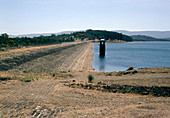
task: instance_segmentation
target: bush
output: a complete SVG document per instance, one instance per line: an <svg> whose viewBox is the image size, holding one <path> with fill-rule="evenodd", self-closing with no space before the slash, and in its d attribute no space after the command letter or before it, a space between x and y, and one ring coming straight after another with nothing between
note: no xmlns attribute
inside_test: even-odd
<svg viewBox="0 0 170 118"><path fill-rule="evenodd" d="M68 73L65 71L60 71L60 73Z"/></svg>
<svg viewBox="0 0 170 118"><path fill-rule="evenodd" d="M6 51L4 49L0 48L0 51Z"/></svg>
<svg viewBox="0 0 170 118"><path fill-rule="evenodd" d="M88 76L88 82L91 83L93 83L91 82L95 79L94 78L90 73Z"/></svg>
<svg viewBox="0 0 170 118"><path fill-rule="evenodd" d="M25 82L31 82L31 79L23 78L21 78L20 81Z"/></svg>

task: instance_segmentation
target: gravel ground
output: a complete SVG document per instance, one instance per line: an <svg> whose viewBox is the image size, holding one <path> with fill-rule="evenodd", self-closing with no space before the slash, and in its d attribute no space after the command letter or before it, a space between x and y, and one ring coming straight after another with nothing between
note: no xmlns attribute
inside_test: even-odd
<svg viewBox="0 0 170 118"><path fill-rule="evenodd" d="M0 117L61 117L96 117L108 117L113 118L113 117L117 118L121 117L130 118L134 117L135 118L168 118L170 115L170 97L154 97L150 95L127 94L105 92L80 88L71 88L64 85L73 81L74 79L76 83L82 82L87 83L87 78L88 74L92 74L95 78L94 83L104 80L104 79L99 77L106 77L105 79L114 79L114 75L108 77L106 73L90 72L76 72L60 73L41 75L41 79L26 83L15 80L0 81ZM144 73L145 77L146 77L148 73ZM22 76L26 76L26 74L22 74ZM2 75L5 72L1 72ZM124 77L119 79L125 79ZM127 79L131 79L128 76ZM135 76L138 77L138 74ZM137 82L140 83L140 81Z"/></svg>
<svg viewBox="0 0 170 118"><path fill-rule="evenodd" d="M0 64L1 66L0 71L9 71L22 73L23 72L45 73L52 73L62 71L69 71L67 70L74 71L79 71L91 69L91 61L89 61L92 57L92 52L88 50L92 50L92 44L90 43L80 43L78 44L73 44L65 46L58 46L50 48L47 48L39 50L28 51L19 53L15 53L7 55L1 55L0 58Z"/></svg>

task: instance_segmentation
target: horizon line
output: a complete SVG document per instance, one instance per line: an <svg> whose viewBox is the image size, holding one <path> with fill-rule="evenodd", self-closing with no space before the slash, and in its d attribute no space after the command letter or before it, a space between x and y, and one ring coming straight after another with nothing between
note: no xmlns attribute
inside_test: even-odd
<svg viewBox="0 0 170 118"><path fill-rule="evenodd" d="M52 34L65 32L69 31L76 32L81 31L85 31L90 29L95 30L99 30L114 31L123 31L136 32L140 32L149 31L147 32L151 31L162 32L170 31L170 30L135 30L121 29L110 29L96 28L89 28L85 29L66 29L54 32L55 31L47 32L32 32L28 33L14 34L10 33L12 34L5 32L1 32L0 34L8 33L6 34L11 35L15 35L13 36L22 35L26 35L41 34Z"/></svg>

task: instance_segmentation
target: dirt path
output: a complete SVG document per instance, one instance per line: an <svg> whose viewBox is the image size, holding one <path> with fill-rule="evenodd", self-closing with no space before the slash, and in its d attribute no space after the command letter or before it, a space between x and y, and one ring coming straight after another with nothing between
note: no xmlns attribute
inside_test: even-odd
<svg viewBox="0 0 170 118"><path fill-rule="evenodd" d="M0 71L5 71L18 72L23 73L21 72L26 72L45 73L53 73L61 71L80 71L84 70L91 69L91 64L93 52L92 46L94 45L91 43L78 43L80 44L75 44L63 46L57 47L59 46L47 48L39 50L29 51L7 55L1 55L0 58L0 64L1 66Z"/></svg>

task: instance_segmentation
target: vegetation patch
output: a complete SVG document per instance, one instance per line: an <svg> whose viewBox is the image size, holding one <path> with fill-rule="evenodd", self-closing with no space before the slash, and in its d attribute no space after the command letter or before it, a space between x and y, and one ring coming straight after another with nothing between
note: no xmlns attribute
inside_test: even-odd
<svg viewBox="0 0 170 118"><path fill-rule="evenodd" d="M60 71L60 73L67 73L67 71Z"/></svg>
<svg viewBox="0 0 170 118"><path fill-rule="evenodd" d="M0 47L20 47L24 46L39 45L50 44L54 44L59 43L59 44L63 42L72 42L75 40L70 36L65 35L67 34L57 35L57 36L54 34L53 34L50 36L42 36L30 38L31 37L20 37L10 38L8 34L4 33L5 34L1 34L0 37Z"/></svg>
<svg viewBox="0 0 170 118"><path fill-rule="evenodd" d="M132 75L138 73L138 71L136 70L132 71L121 71L116 74L116 76L129 75L127 74Z"/></svg>
<svg viewBox="0 0 170 118"><path fill-rule="evenodd" d="M93 83L91 82L95 79L94 78L90 73L88 76L88 82L91 83Z"/></svg>
<svg viewBox="0 0 170 118"><path fill-rule="evenodd" d="M0 48L0 51L6 51L4 49Z"/></svg>
<svg viewBox="0 0 170 118"><path fill-rule="evenodd" d="M113 40L128 41L132 41L132 38L130 36L124 35L121 33L114 32L110 31L100 30L93 30L89 29L89 30L77 32L75 32L68 34L57 35L53 34L50 36L42 36L30 38L31 37L20 37L10 38L8 34L5 33L0 35L0 47L18 47L27 46L36 45L53 44L65 42L72 42L78 39L79 40L88 40L103 39L103 38L107 40Z"/></svg>
<svg viewBox="0 0 170 118"><path fill-rule="evenodd" d="M25 78L20 78L19 80L22 82L31 82L31 79Z"/></svg>
<svg viewBox="0 0 170 118"><path fill-rule="evenodd" d="M159 86L161 87L155 86L150 87L144 86L139 86L123 85L115 84L107 85L106 83L98 82L98 84L94 85L96 84L87 84L77 83L79 84L73 83L66 85L73 88L80 88L80 87L85 89L89 89L96 90L104 92L110 92L117 93L115 92L126 93L132 93L144 95L148 95L150 94L157 97L170 97L170 87Z"/></svg>
<svg viewBox="0 0 170 118"><path fill-rule="evenodd" d="M61 74L56 77L57 78L63 79L68 78L72 78L74 76L71 74Z"/></svg>
<svg viewBox="0 0 170 118"><path fill-rule="evenodd" d="M0 81L12 80L11 79L10 77L0 77Z"/></svg>
<svg viewBox="0 0 170 118"><path fill-rule="evenodd" d="M0 81L14 80L18 80L22 82L32 82L30 81L34 79L27 78L15 77L14 77L0 77Z"/></svg>
<svg viewBox="0 0 170 118"><path fill-rule="evenodd" d="M112 76L112 73L110 72L105 74L107 76Z"/></svg>

